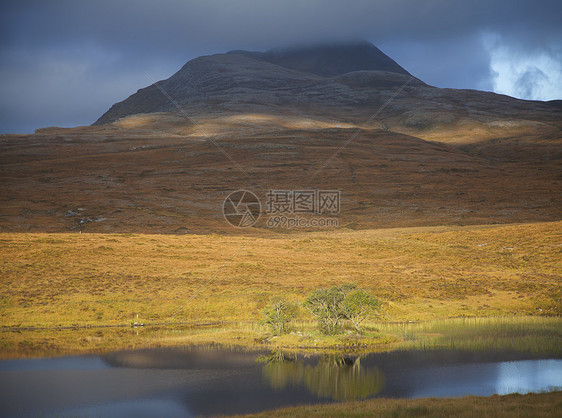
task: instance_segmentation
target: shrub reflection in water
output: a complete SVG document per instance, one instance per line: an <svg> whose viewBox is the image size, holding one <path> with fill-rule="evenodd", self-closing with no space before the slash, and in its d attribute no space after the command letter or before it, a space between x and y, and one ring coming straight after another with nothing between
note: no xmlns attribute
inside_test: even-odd
<svg viewBox="0 0 562 418"><path fill-rule="evenodd" d="M376 367L366 368L361 365L361 356L354 357L334 354L327 354L319 358L316 364L308 364L297 356L278 351L266 356L262 356L259 360L265 363L262 372L264 378L274 389L282 389L292 386L303 386L310 392L317 396L340 401L363 399L378 393L384 388L384 375Z"/></svg>

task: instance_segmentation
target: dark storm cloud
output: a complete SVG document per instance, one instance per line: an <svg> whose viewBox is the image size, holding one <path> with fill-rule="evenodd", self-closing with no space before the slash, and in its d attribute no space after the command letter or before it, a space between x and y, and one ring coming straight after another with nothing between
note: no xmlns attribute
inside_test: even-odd
<svg viewBox="0 0 562 418"><path fill-rule="evenodd" d="M513 54L529 57L541 50L555 61L562 57L562 30L558 20L562 12L562 2L551 0L524 1L504 0L497 1L405 0L382 1L364 0L292 0L278 1L256 0L215 0L105 1L88 2L56 1L38 1L2 2L0 32L0 132L29 130L46 125L74 125L91 123L112 104L150 83L143 72L156 79L168 77L189 59L199 55L226 51L232 49L263 49L290 44L349 38L362 38L370 40L415 75L436 86L493 89L495 72L491 66L492 49L485 49L482 40L483 34L492 34L504 49ZM520 82L532 87L535 81L530 73Z"/></svg>

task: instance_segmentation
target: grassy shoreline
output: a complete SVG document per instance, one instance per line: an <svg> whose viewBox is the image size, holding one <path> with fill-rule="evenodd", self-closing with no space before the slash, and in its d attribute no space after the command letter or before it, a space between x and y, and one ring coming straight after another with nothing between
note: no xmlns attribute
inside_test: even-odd
<svg viewBox="0 0 562 418"><path fill-rule="evenodd" d="M358 335L347 329L338 335L326 336L320 333L312 321L295 323L291 333L274 337L266 326L254 322L198 326L176 325L147 327L80 328L23 330L3 328L0 332L2 336L0 359L13 358L102 353L119 350L198 345L219 345L242 348L246 350L279 350L302 353L323 353L344 352L361 353L400 350L437 350L442 349L516 351L534 354L545 354L562 359L562 317L494 317L490 318L460 318L401 324L373 322L367 324L365 335Z"/></svg>
<svg viewBox="0 0 562 418"><path fill-rule="evenodd" d="M520 395L519 394L485 397L440 398L402 399L375 399L359 401L311 405L278 409L255 414L244 415L244 417L324 417L328 416L349 417L385 417L400 418L425 416L449 418L453 416L462 418L487 417L511 418L516 417L558 417L562 408L562 391L545 393Z"/></svg>

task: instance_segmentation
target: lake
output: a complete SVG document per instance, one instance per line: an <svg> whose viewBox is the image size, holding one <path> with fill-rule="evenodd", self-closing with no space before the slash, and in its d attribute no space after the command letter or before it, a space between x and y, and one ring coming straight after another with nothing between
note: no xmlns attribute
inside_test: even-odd
<svg viewBox="0 0 562 418"><path fill-rule="evenodd" d="M450 350L434 351L403 351L362 355L295 355L279 352L251 352L213 347L154 349L118 352L102 355L10 360L0 361L0 416L7 416L85 416L185 416L246 413L299 404L384 397L408 398L427 397L449 397L536 392L562 387L562 360L515 352L471 352Z"/></svg>

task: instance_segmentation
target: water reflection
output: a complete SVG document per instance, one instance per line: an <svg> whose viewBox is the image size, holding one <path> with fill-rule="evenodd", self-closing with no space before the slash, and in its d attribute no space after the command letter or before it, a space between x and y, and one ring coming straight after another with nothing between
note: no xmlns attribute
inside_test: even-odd
<svg viewBox="0 0 562 418"><path fill-rule="evenodd" d="M562 386L562 360L530 353L510 352L471 352L451 350L431 351L404 351L361 355L295 355L282 352L262 353L262 362L255 361L260 353L211 346L168 349L134 350L103 355L44 359L0 361L0 416L138 416L155 415L161 417L223 415L252 413L284 406L341 400L352 400L378 396L399 398L477 396L487 396L497 393L543 391Z"/></svg>
<svg viewBox="0 0 562 418"><path fill-rule="evenodd" d="M281 352L272 352L269 356L260 358L265 364L262 370L262 377L274 388L279 390L294 386L303 386L311 393L321 398L326 398L339 401L363 399L378 393L384 388L384 374L375 366L367 368L361 365L361 356L354 357L332 354L321 356L315 364L311 364L295 355L288 354Z"/></svg>

